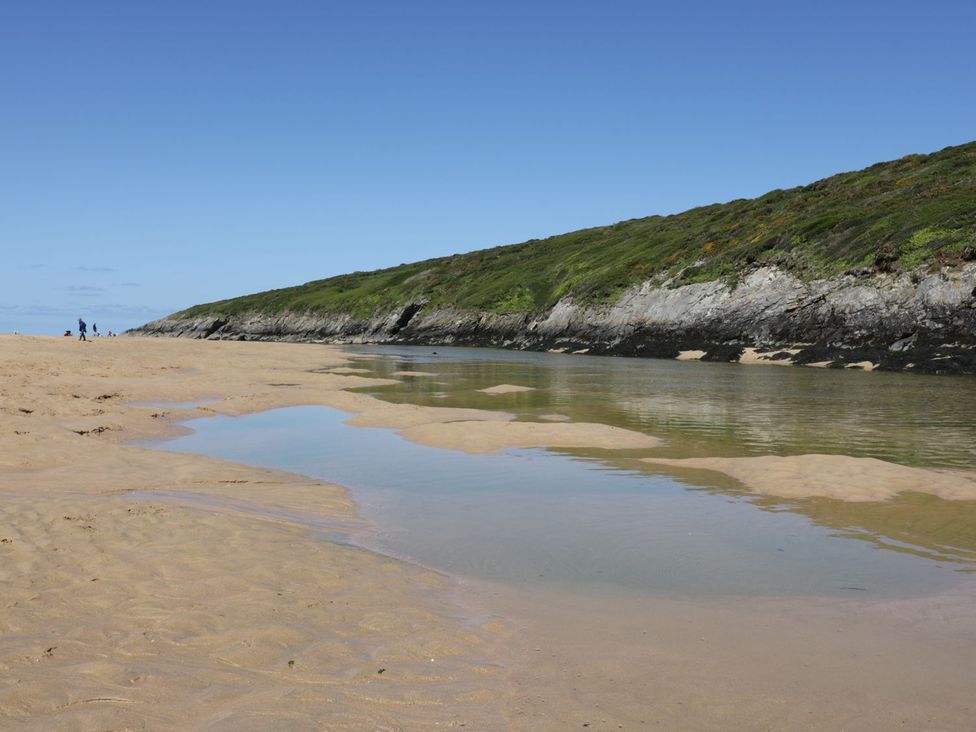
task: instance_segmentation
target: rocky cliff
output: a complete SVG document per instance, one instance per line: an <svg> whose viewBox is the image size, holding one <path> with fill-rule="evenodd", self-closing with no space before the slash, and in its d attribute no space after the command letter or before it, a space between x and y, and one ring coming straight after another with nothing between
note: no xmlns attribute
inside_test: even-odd
<svg viewBox="0 0 976 732"><path fill-rule="evenodd" d="M549 308L503 313L451 307L435 307L422 297L381 307L370 317L290 311L273 314L254 312L166 318L135 329L134 334L217 339L492 346L508 348L719 361L764 361L945 373L976 373L976 262L934 270L923 268L901 273L862 272L806 281L776 267L761 266L744 275L734 286L722 280L678 286L647 281L632 287L611 304L584 304L566 296Z"/></svg>

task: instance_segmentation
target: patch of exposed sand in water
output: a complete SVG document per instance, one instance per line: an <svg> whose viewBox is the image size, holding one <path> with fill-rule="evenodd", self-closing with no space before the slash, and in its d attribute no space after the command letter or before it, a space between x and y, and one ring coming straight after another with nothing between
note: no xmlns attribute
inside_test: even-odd
<svg viewBox="0 0 976 732"><path fill-rule="evenodd" d="M565 422L570 421L570 417L566 415L560 414L542 414L544 415L539 415L539 419L548 421L557 422Z"/></svg>
<svg viewBox="0 0 976 732"><path fill-rule="evenodd" d="M738 480L754 493L789 498L823 497L850 501L883 501L905 491L929 493L945 500L976 500L976 472L909 467L875 459L833 455L809 454L783 457L778 456L694 458L680 459L646 458L644 462L686 468L712 470L726 474Z"/></svg>
<svg viewBox="0 0 976 732"><path fill-rule="evenodd" d="M433 372L415 371L401 371L392 372L392 376L403 377L428 377L439 376L439 374Z"/></svg>
<svg viewBox="0 0 976 732"><path fill-rule="evenodd" d="M477 391L488 394L502 394L532 391L536 389L534 387L506 384L502 384L477 390Z"/></svg>
<svg viewBox="0 0 976 732"><path fill-rule="evenodd" d="M402 434L412 441L431 446L455 449L474 454L494 453L507 448L560 447L589 447L607 449L635 449L656 447L663 443L660 439L637 432L595 423L552 423L482 421L476 422L428 423L402 430Z"/></svg>
<svg viewBox="0 0 976 732"><path fill-rule="evenodd" d="M700 350L687 350L680 352L676 359L680 361L699 360L706 355L706 351Z"/></svg>
<svg viewBox="0 0 976 732"><path fill-rule="evenodd" d="M347 403L339 407L358 412L356 415L346 420L347 424L363 427L376 427L397 429L405 436L403 429L433 423L451 423L484 421L491 422L505 422L514 418L512 414L484 410L461 408L423 406L410 404L396 404L370 399L366 401L353 404ZM336 398L333 406L339 406L343 400Z"/></svg>

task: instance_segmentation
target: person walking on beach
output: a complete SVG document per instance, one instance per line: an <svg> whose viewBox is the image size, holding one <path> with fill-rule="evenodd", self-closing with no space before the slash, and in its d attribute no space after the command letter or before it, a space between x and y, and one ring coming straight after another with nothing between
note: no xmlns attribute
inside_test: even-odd
<svg viewBox="0 0 976 732"><path fill-rule="evenodd" d="M79 336L79 341L87 341L86 334L87 326L83 319L79 318L78 320Z"/></svg>
<svg viewBox="0 0 976 732"><path fill-rule="evenodd" d="M94 338L99 336L97 327L97 323L93 322L92 329L93 334Z"/></svg>

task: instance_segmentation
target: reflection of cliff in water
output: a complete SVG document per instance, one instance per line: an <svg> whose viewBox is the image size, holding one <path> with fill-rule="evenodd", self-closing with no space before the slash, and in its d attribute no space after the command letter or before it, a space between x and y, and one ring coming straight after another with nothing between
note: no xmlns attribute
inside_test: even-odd
<svg viewBox="0 0 976 732"><path fill-rule="evenodd" d="M867 502L853 502L819 497L798 499L755 495L735 479L715 471L643 463L631 455L621 456L620 451L571 449L558 451L607 470L675 478L693 490L700 490L748 501L762 510L772 512L787 512L804 516L816 525L836 531L839 536L867 541L882 549L900 552L936 561L960 564L959 570L976 572L976 501L948 501L925 493L904 492L887 501Z"/></svg>
<svg viewBox="0 0 976 732"><path fill-rule="evenodd" d="M827 499L807 499L803 501L778 502L767 498L756 500L757 505L774 510L787 510L804 514L819 525L838 530L842 535L870 541L880 548L908 553L938 561L960 563L963 571L976 572L976 501L948 501L926 494L905 492L885 502L856 503Z"/></svg>
<svg viewBox="0 0 976 732"><path fill-rule="evenodd" d="M385 400L442 406L504 410L530 420L547 413L562 413L577 421L594 421L642 431L664 438L669 444L655 454L670 457L821 453L872 457L908 465L973 469L976 465L976 390L970 380L883 373L627 359L466 349L396 348L368 348L392 357L360 362L381 377L406 369L438 373L438 377L404 378L400 384L366 390ZM486 395L475 390L503 383L531 386L535 391L501 395Z"/></svg>
<svg viewBox="0 0 976 732"><path fill-rule="evenodd" d="M525 420L557 412L578 421L602 422L663 437L668 444L652 452L628 453L573 449L566 454L594 461L609 469L675 476L692 487L746 498L764 510L796 513L845 537L868 541L880 548L976 568L976 502L947 501L921 493L905 493L885 502L855 503L823 498L787 499L752 495L733 479L715 472L650 466L633 459L650 454L673 457L822 453L868 456L908 465L976 468L976 392L966 380L901 375L758 366L626 360L575 356L462 349L388 348L375 350L391 357L360 362L381 377L403 369L438 373L435 377L407 378L397 385L366 390L385 400L439 406L506 410ZM476 390L502 382L534 387L534 391L492 396Z"/></svg>
<svg viewBox="0 0 976 732"><path fill-rule="evenodd" d="M733 478L711 471L665 468L617 458L618 468L623 466L653 475L670 475L692 486L713 492L744 497L761 509L773 512L789 512L805 516L815 524L836 531L839 536L867 541L882 549L906 553L936 561L958 564L961 571L976 572L976 501L948 501L925 493L904 492L886 501L866 502L852 502L820 497L800 499L753 495ZM615 458L603 456L600 460L612 464Z"/></svg>

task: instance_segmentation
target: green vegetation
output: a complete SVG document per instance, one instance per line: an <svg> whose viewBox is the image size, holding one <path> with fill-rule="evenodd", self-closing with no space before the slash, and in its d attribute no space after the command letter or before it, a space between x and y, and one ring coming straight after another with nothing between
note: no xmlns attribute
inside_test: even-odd
<svg viewBox="0 0 976 732"><path fill-rule="evenodd" d="M566 295L590 302L611 302L630 286L653 278L677 285L723 278L731 282L753 267L772 263L803 278L827 276L858 268L889 270L958 263L976 249L976 145L976 141L928 155L916 155L833 176L804 187L773 191L759 198L705 206L672 216L653 216L531 241L368 272L360 272L189 308L176 316L265 312L347 313L362 317L406 302L427 299L433 305L499 312L520 312L547 308Z"/></svg>

